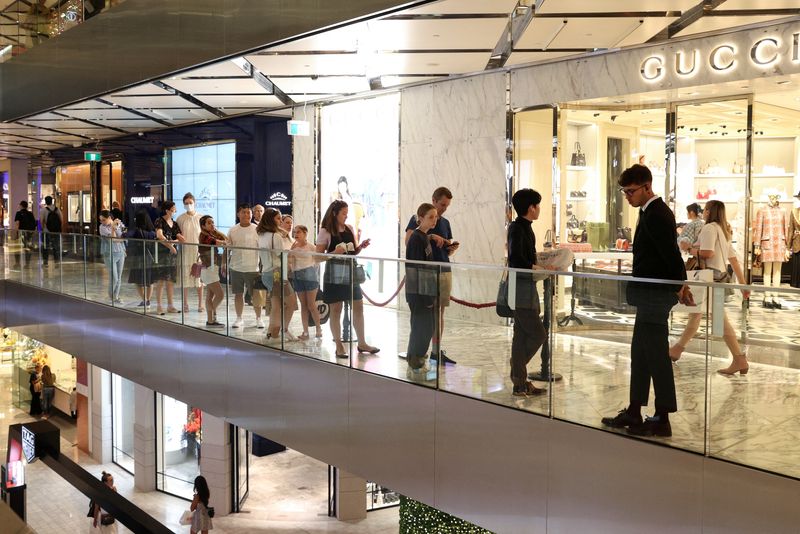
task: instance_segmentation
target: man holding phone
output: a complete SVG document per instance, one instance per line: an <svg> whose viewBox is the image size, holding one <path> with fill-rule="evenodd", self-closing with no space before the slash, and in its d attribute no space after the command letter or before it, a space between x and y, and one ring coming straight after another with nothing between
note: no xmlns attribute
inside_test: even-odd
<svg viewBox="0 0 800 534"><path fill-rule="evenodd" d="M447 187L438 187L432 194L432 204L436 208L438 217L436 225L428 232L432 247L432 257L435 262L449 263L449 257L457 251L459 243L453 239L449 221L442 216L448 208L452 200L452 193ZM437 360L440 352L442 356L442 363L449 364L456 364L440 347L445 325L444 318L445 308L449 306L452 286L452 273L450 267L442 267L439 279L439 332L434 334L430 359ZM406 228L405 244L418 226L417 218L415 214L410 220Z"/></svg>

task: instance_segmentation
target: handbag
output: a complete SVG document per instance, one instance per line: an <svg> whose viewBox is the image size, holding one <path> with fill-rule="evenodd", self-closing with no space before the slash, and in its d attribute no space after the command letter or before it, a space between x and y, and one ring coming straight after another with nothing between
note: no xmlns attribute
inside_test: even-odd
<svg viewBox="0 0 800 534"><path fill-rule="evenodd" d="M582 152L581 148L580 143L576 141L574 145L574 151L571 156L571 166L586 166L586 155Z"/></svg>
<svg viewBox="0 0 800 534"><path fill-rule="evenodd" d="M190 276L194 278L199 278L201 275L203 267L202 263L198 261L198 262L193 263L190 269Z"/></svg>
<svg viewBox="0 0 800 534"><path fill-rule="evenodd" d="M514 318L514 310L509 307L508 300L508 282L507 273L504 274L499 284L495 307L498 316L506 318Z"/></svg>
<svg viewBox="0 0 800 534"><path fill-rule="evenodd" d="M362 265L357 264L355 267L355 278L357 284L361 284L365 283L367 278L366 273Z"/></svg>
<svg viewBox="0 0 800 534"><path fill-rule="evenodd" d="M209 518L213 518L215 514L215 510L214 507L207 507L207 513L209 517Z"/></svg>
<svg viewBox="0 0 800 534"><path fill-rule="evenodd" d="M100 524L106 526L111 525L115 523L115 519L112 514L104 513L102 515L101 513Z"/></svg>

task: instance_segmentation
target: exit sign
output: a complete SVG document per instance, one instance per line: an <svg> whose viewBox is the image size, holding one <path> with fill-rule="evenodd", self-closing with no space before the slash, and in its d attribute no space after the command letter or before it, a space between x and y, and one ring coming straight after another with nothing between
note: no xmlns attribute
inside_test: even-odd
<svg viewBox="0 0 800 534"><path fill-rule="evenodd" d="M84 159L85 161L96 162L102 161L102 156L101 152L97 151L84 151Z"/></svg>

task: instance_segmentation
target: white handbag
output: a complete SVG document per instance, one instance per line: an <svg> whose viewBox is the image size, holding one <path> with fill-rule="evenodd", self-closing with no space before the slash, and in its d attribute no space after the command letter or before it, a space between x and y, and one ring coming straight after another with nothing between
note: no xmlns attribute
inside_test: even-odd
<svg viewBox="0 0 800 534"><path fill-rule="evenodd" d="M194 512L190 510L185 510L182 515L179 521L180 526L181 525L191 525L192 523Z"/></svg>

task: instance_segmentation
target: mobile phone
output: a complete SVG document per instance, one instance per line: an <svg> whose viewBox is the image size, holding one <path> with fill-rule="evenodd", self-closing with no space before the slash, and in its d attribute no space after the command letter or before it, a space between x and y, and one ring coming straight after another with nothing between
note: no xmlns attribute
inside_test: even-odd
<svg viewBox="0 0 800 534"><path fill-rule="evenodd" d="M450 247L454 247L459 245L459 242L457 241L453 241L447 246Z"/></svg>

